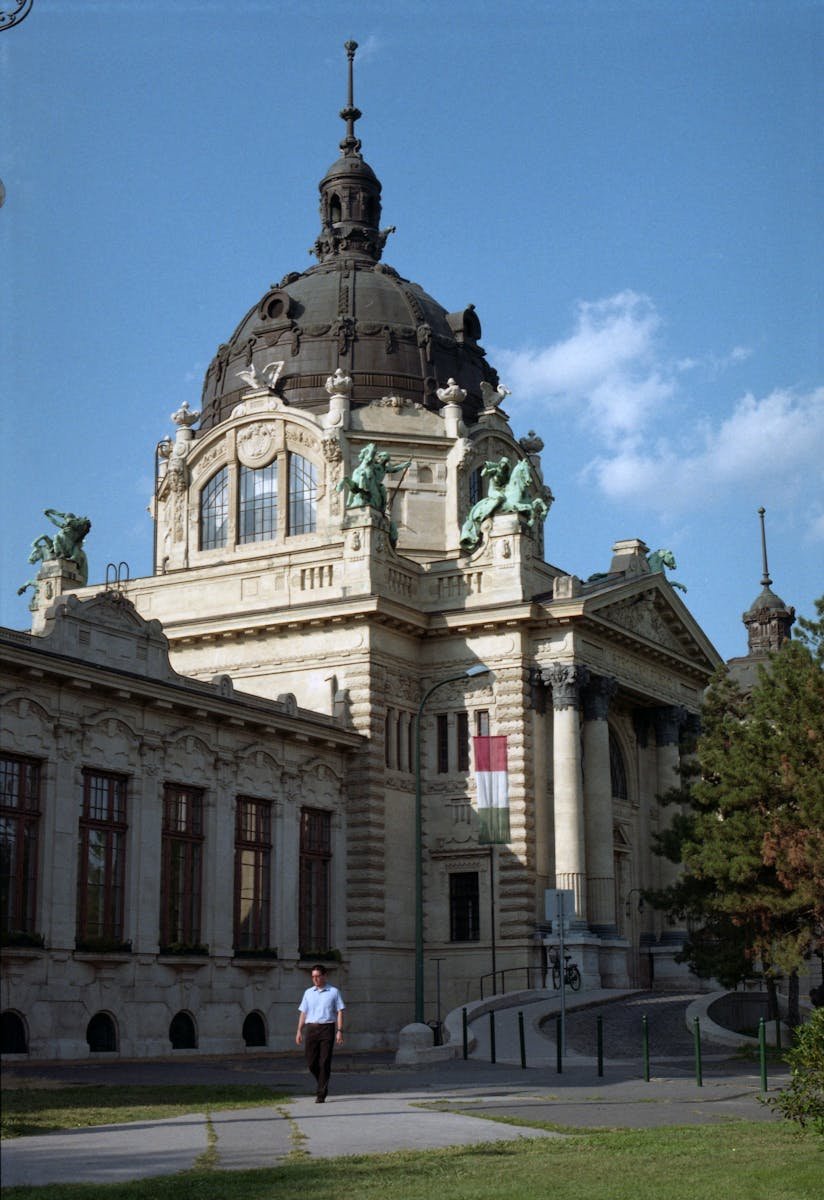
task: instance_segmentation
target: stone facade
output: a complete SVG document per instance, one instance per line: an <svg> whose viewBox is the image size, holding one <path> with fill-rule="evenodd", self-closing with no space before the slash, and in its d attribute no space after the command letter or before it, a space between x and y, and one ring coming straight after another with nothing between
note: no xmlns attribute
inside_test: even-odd
<svg viewBox="0 0 824 1200"><path fill-rule="evenodd" d="M61 863L43 860L39 923L46 949L15 954L4 1005L26 1012L34 1052L83 1053L82 1021L95 1006L151 991L161 997L119 1041L136 1053L159 1053L172 1009L202 1012L200 1048L234 1048L244 1012L265 1017L267 1045L287 1044L298 985L296 823L301 805L319 804L334 815L334 935L353 1045L392 1045L413 1014L417 853L415 749L419 735L425 1004L427 1020L490 989L541 982L546 953L545 890L571 889L576 911L566 940L590 987L671 979L680 933L637 905L640 890L663 882L650 839L668 816L655 799L676 778L681 730L720 658L640 539L626 537L600 552L606 571L584 582L547 561L543 517L552 501L534 431L518 438L503 407L507 391L484 356L475 306L451 313L379 260L388 231L378 230L380 186L349 127L340 158L322 180L318 266L286 276L251 309L206 372L201 414L182 404L156 453L154 573L121 584L123 610L169 650L177 684L159 676L137 695L131 687L70 691L39 666L27 686L40 698L13 701L4 746L42 759L46 776L41 842L48 847L60 821ZM55 771L81 771L84 735L95 757L140 780L148 798L128 926L133 952L123 963L79 961L72 944L72 875L78 799L51 784ZM213 794L214 834L203 851L210 888L207 961L188 966L159 960L157 938L157 786L171 771ZM234 960L220 879L231 841L232 800L244 788L273 799L278 898L271 898L278 962L253 969ZM77 612L109 613L93 588L79 588L67 565L46 562L33 606L33 636L13 641L15 653L46 664ZM480 835L472 738L506 735L510 816L508 843L489 847ZM467 518L502 465L523 492L478 518L480 540L465 535ZM353 504L352 477L368 456L382 464L385 503ZM45 984L51 971L77 1007L69 1019ZM68 697L83 734L60 715L58 742L50 724ZM171 712L182 695L191 697L184 736ZM81 986L94 977L101 992L81 1001Z"/></svg>

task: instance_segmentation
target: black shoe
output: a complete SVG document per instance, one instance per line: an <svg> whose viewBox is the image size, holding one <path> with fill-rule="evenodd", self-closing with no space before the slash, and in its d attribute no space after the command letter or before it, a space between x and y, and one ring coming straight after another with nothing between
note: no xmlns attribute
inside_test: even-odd
<svg viewBox="0 0 824 1200"><path fill-rule="evenodd" d="M321 1094L318 1094L315 1099L315 1104L321 1104L325 1102L325 1095Z"/></svg>

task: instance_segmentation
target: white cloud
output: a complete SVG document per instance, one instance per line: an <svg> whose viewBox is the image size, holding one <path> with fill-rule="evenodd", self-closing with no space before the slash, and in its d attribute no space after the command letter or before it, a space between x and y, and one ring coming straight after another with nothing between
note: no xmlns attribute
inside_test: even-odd
<svg viewBox="0 0 824 1200"><path fill-rule="evenodd" d="M745 393L728 412L702 417L695 395L689 395L687 377L706 386L726 370L738 368L750 358L752 351L740 343L721 355L713 352L669 358L662 343L663 321L652 299L627 289L597 302L578 302L574 327L568 337L544 347L493 351L503 380L512 390L511 411L525 413L534 422L542 407L546 415L574 422L586 439L581 477L612 502L640 503L666 517L703 510L742 487L759 488L806 513L807 536L824 539L824 519L821 515L821 464L824 460L824 388L805 392L778 388L761 397ZM711 389L711 402L717 404L717 389Z"/></svg>
<svg viewBox="0 0 824 1200"><path fill-rule="evenodd" d="M811 502L816 494L820 494L821 464L824 460L824 387L804 394L778 389L760 399L748 393L738 401L732 413L716 425L706 420L698 430L698 441L690 445L673 437L664 437L648 448L629 443L610 455L595 458L585 469L610 499L643 501L665 512L699 509L737 487L757 484L775 493Z"/></svg>

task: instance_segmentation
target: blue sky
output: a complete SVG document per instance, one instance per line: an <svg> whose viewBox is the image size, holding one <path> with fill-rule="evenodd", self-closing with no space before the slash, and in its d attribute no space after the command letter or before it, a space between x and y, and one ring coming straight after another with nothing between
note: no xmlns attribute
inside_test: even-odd
<svg viewBox="0 0 824 1200"><path fill-rule="evenodd" d="M384 223L397 226L383 257L451 310L475 303L488 355L513 393L506 404L517 436L533 428L544 438L544 475L556 495L545 533L550 561L583 577L608 567L613 541L630 536L674 551L688 606L725 658L746 651L741 614L761 588L759 505L766 507L770 568L776 592L805 614L824 590L824 362L822 292L824 4L808 2L506 3L277 0L36 0L23 23L0 33L0 173L8 195L0 214L3 450L0 623L23 629L30 616L15 589L31 575L26 555L48 505L89 515L91 579L103 580L108 562L128 561L132 578L150 571L153 451L183 399L197 409L204 372L216 348L273 280L312 264L307 250L318 232L317 183L338 152L346 84L345 39L357 39L356 92L364 154L383 182Z"/></svg>

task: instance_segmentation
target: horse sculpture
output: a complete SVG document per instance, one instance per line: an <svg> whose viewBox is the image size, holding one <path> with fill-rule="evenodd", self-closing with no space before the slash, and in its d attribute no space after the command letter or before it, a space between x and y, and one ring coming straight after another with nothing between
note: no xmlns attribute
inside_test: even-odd
<svg viewBox="0 0 824 1200"><path fill-rule="evenodd" d="M543 519L548 511L548 506L542 498L530 498L531 476L529 464L526 460L520 460L513 468L507 458L503 457L499 460L486 462L481 470L481 475L489 478L488 492L486 496L473 505L461 529L460 544L463 551L472 552L481 541L481 524L496 512L515 513L524 520L527 527L531 529L537 520Z"/></svg>
<svg viewBox="0 0 824 1200"><path fill-rule="evenodd" d="M666 577L665 569L674 570L677 566L673 552L668 549L661 549L651 552L647 555L647 559L650 569L650 573L660 573L664 574L667 581L673 587L686 592L687 588L682 584Z"/></svg>
<svg viewBox="0 0 824 1200"><path fill-rule="evenodd" d="M83 541L91 529L91 521L86 517L80 517L70 512L64 513L54 509L47 509L43 512L59 530L55 535L43 534L33 541L28 560L30 563L43 562L56 559L63 559L73 562L79 571L81 585L88 583L88 562L86 554L82 547ZM20 591L26 591L27 584Z"/></svg>

